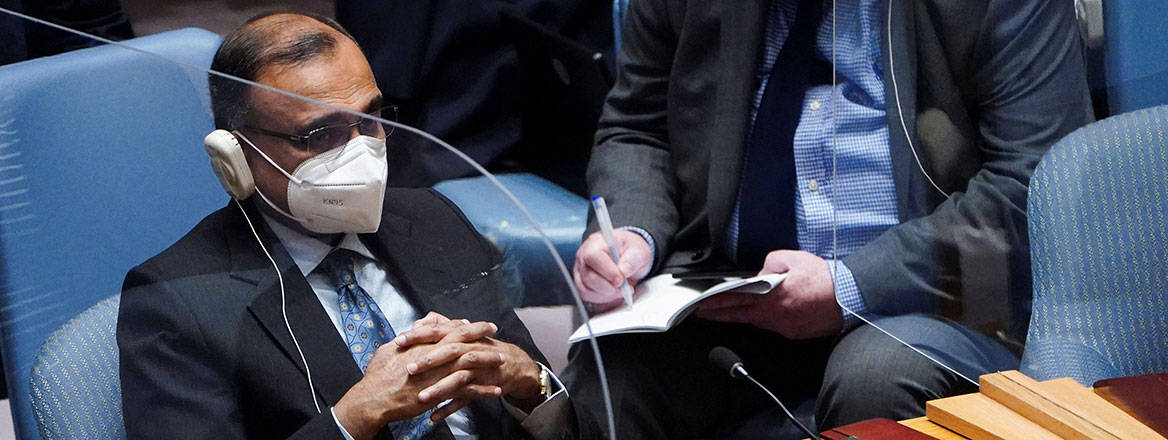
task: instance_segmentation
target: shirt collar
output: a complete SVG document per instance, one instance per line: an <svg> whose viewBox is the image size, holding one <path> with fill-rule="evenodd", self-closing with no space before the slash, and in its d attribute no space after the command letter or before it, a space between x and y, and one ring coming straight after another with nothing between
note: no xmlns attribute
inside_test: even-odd
<svg viewBox="0 0 1168 440"><path fill-rule="evenodd" d="M336 248L315 238L294 230L273 219L265 213L261 213L263 218L282 244L304 276L308 276L323 260L332 251L339 248L353 251L366 258L373 260L377 260L369 250L360 240L356 234L346 233Z"/></svg>

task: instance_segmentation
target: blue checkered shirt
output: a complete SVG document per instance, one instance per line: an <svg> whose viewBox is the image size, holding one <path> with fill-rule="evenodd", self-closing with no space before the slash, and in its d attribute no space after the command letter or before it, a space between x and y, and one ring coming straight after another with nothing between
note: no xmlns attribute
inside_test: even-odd
<svg viewBox="0 0 1168 440"><path fill-rule="evenodd" d="M880 58L882 26L879 0L837 1L836 85L813 86L806 91L801 118L794 137L794 154L797 188L795 195L797 237L801 249L828 260L839 303L858 314L864 314L866 308L851 272L839 259L847 256L899 222L892 170ZM776 0L770 8L760 68L756 73L757 88L752 105L752 120L761 102L767 80L796 15L797 0ZM832 10L825 4L824 20L817 33L817 56L829 62L832 58ZM727 231L729 255L737 255L739 207L737 203ZM844 310L845 328L856 324L856 317ZM838 226L833 238L833 225Z"/></svg>

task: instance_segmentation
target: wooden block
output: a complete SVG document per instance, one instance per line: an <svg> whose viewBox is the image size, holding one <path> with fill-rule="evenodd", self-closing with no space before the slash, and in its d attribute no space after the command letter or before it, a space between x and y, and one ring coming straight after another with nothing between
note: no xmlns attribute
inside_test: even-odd
<svg viewBox="0 0 1168 440"><path fill-rule="evenodd" d="M1119 437L1064 407L1048 399L1039 389L1038 382L1016 371L999 372L980 376L980 393L984 395L1053 433L1066 439L1083 440L1121 440Z"/></svg>
<svg viewBox="0 0 1168 440"><path fill-rule="evenodd" d="M926 417L919 417L917 418L904 420L897 422L936 439L941 440L963 440L967 438L931 421Z"/></svg>
<svg viewBox="0 0 1168 440"><path fill-rule="evenodd" d="M1117 407L1113 405L1087 388L1070 378L1064 378L1041 382L1037 386L1041 394L1051 401L1082 417L1086 420L1117 437L1125 439L1152 440L1165 440L1165 438Z"/></svg>
<svg viewBox="0 0 1168 440"><path fill-rule="evenodd" d="M982 394L975 393L930 401L926 403L926 415L932 421L973 440L1059 440L1060 437Z"/></svg>

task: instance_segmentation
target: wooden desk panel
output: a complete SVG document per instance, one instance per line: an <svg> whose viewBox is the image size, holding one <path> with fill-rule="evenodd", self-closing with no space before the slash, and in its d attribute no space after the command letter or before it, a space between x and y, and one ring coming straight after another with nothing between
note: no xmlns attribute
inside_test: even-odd
<svg viewBox="0 0 1168 440"><path fill-rule="evenodd" d="M1035 440L1062 440L1062 438L984 395L979 393L963 395L935 400L926 403L926 414L931 421L972 439Z"/></svg>
<svg viewBox="0 0 1168 440"><path fill-rule="evenodd" d="M931 421L926 417L918 417L918 418L903 420L898 423L935 438L939 440L966 440L967 438L947 429L946 428Z"/></svg>

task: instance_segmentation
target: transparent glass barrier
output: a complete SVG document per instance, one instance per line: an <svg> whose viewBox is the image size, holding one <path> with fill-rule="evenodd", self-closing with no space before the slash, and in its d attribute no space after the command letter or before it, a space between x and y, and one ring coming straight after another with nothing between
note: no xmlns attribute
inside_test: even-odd
<svg viewBox="0 0 1168 440"><path fill-rule="evenodd" d="M830 169L828 181L800 177L801 215L810 226L800 230L800 245L828 262L844 325L831 362L851 351L868 353L859 364L849 366L850 383L878 383L867 388L873 406L887 408L885 417L903 418L923 410L925 401L979 391L1021 414L1016 397L1025 393L1054 403L1074 419L1087 408L1059 399L1050 380L1069 377L1088 388L1099 379L1166 371L1168 360L1161 348L1168 337L1162 311L1145 298L1163 297L1167 284L1152 256L1161 254L1165 216L1135 206L1162 206L1165 197L1144 192L1151 176L1163 172L1165 87L1155 79L1168 75L1168 59L1145 44L1166 41L1141 25L1143 12L1131 2L1114 2L1104 14L1098 2L1066 2L1039 7L1036 3L1007 11L991 11L989 25L1002 30L1026 21L1029 25L1011 31L1014 39L989 38L968 65L943 48L907 49L913 19L886 5L866 11L835 5L832 26L819 29L836 37L832 53L836 82L828 105L831 135L823 145ZM940 402L928 415L935 421L970 416ZM1119 431L1091 421L1078 436L1118 435ZM956 82L937 89L935 69L951 69ZM878 42L881 54L854 50L866 38ZM946 87L961 96L956 107L938 94ZM902 397L915 386L915 406L904 406ZM861 32L859 22L877 26L878 33ZM1019 369L1027 377L993 373ZM1028 53L1025 62L1010 54ZM827 223L828 235L815 227Z"/></svg>
<svg viewBox="0 0 1168 440"><path fill-rule="evenodd" d="M300 249L284 238L305 235L307 218L323 229L377 226L357 244L325 233L327 245L362 245L409 307L392 310L441 311L450 319L498 320L500 338L542 362L525 333L548 358L587 317L569 270L588 203L520 175L484 176L438 184L433 192L398 187L420 165L480 166L425 132L395 123L367 85L362 63L290 63L283 77L247 82L207 71L220 40L213 34L187 29L118 43L72 33L28 17L4 13L0 30L12 44L51 32L78 39L87 49L0 67L0 257L3 261L0 331L14 421L20 437L94 437L145 420L123 413L122 390L155 386L145 365L123 350L118 360L116 332L149 337L175 351L152 357L185 393L156 406L200 421L207 437L229 437L239 426L204 421L263 419L263 407L291 407L279 424L290 433L346 394L335 377L359 377L353 368L333 374L330 355L348 360L344 344L319 344L322 335L344 339L345 317L328 311L293 254L311 253L315 238ZM1127 8L1104 14L1105 41L1091 40L1088 51L1104 47L1118 63L1089 80L1096 117L1117 116L1050 146L1090 118L1071 86L1055 88L1059 99L1035 100L1055 86L1039 84L1009 102L1038 102L1022 114L1044 118L967 129L921 91L919 66L941 61L900 62L903 52L868 54L882 62L874 88L853 67L858 54L834 52L837 85L813 88L826 99L804 103L832 114L820 178L796 180L806 230L800 230L799 246L826 265L842 317L842 333L805 333L836 352L872 354L834 367L828 354L795 347L770 357L745 356L746 366L820 431L832 425L787 396L820 397L820 386L791 390L783 382L800 366L819 363L839 392L864 392L870 407L892 408L887 397L920 371L930 375L928 398L976 391L980 374L1018 368L1038 381L1071 376L1086 386L1101 378L1165 371L1164 248L1164 130L1162 87L1167 70L1160 47L1127 49L1154 36ZM621 355L620 385L661 379L629 368L660 340L641 334L640 345L615 342L603 354L588 340L570 354L577 372L596 371L571 399L585 438L613 438L614 426L644 426L646 414L612 409L601 354ZM245 190L239 204L230 201L209 161L204 139L218 127L225 157L240 157L270 201ZM189 404L194 395L223 400L228 392L208 385L245 372L242 388L280 394L275 401L228 400L207 408ZM695 269L716 259L669 237L656 237L674 250L660 257L665 271ZM908 20L879 7L872 19L882 50L898 47ZM377 177L378 156L385 158L386 198L375 219L358 177ZM875 130L880 152L855 147L857 112L888 122ZM243 349L267 362L262 370L217 371ZM1042 36L1027 46L1058 51L1073 77L1076 43L1059 45ZM246 100L250 105L215 105L207 78ZM571 314L533 316L516 308L566 304ZM349 130L342 144L318 131L339 124ZM642 201L598 191L614 206ZM148 316L125 329L115 327L119 316ZM779 339L727 340L734 349ZM195 338L205 342L206 357L189 357ZM698 375L705 353L701 359L678 358ZM163 254L126 280L126 273L159 253ZM219 172L239 176L243 170L223 162ZM676 388L707 383L683 375ZM614 208L613 226L638 226L621 217ZM701 307L687 322L711 319ZM1016 142L984 133L1008 130ZM1065 11L1034 16L1055 21ZM728 268L756 274L758 266ZM775 331L755 322L750 331ZM698 402L713 385L692 394ZM1052 70L1061 63L1032 62Z"/></svg>
<svg viewBox="0 0 1168 440"><path fill-rule="evenodd" d="M361 396L384 396L390 390L422 404L385 405L391 431L425 433L416 414L468 405L444 422L453 434L495 438L524 429L510 410L533 411L554 429L569 429L581 404L557 393L560 371L542 374L539 364L561 371L567 349L567 334L587 317L563 261L574 253L586 214L586 201L529 175L492 175L456 148L421 130L395 122L394 104L383 99L363 54L350 40L314 20L280 21L270 51L241 48L223 64L235 75L209 70L221 37L199 29L171 31L116 43L64 31L34 18L7 14L2 17L27 29L46 28L84 39L94 47L0 67L0 241L4 272L0 312L4 362L17 433L23 438L77 438L159 433L177 426L192 427L189 436L240 437L267 429L273 436L331 426L328 412L355 429L381 427L344 410ZM477 170L481 175L425 188L405 188L401 183L422 158ZM612 438L612 407L604 397L595 401L592 437ZM390 378L408 371L417 389L362 382L362 371ZM601 354L584 348L600 384L598 395L608 396ZM460 340L467 355L441 357L436 349ZM552 313L531 314L529 306L561 306ZM494 329L462 325L461 320L495 323ZM414 321L432 312L441 313L419 328ZM466 373L473 386L451 386ZM364 395L356 382L378 389ZM401 348L377 350L391 340ZM417 395L432 386L428 399Z"/></svg>
<svg viewBox="0 0 1168 440"><path fill-rule="evenodd" d="M1027 167L1034 167L1044 147L1022 145L1021 140L993 140L999 145L979 150L988 140L951 141L921 136L945 127L957 130L942 104L912 81L930 80L914 67L941 62L906 49L910 16L898 14L895 7L844 8L833 4L825 27L832 37L833 84L829 88L830 136L825 145L829 182L818 182L819 191L801 188L803 212L818 211L829 216L827 234L807 233L809 243L822 251L815 253L827 260L837 303L844 317L842 334L834 345L832 361L852 364L828 366L843 369L848 378L826 377L825 387L840 383L865 383L870 405L883 408L884 417L899 419L922 415L926 400L977 392L980 375L1017 368L1028 321L1030 287L1025 209ZM819 421L823 429L852 421L832 419ZM994 167L1009 163L1016 171L1000 176ZM867 22L879 32L860 32ZM1087 114L1089 102L1084 101L1080 121ZM996 127L1017 136L1015 128ZM971 126L967 135L980 136Z"/></svg>

